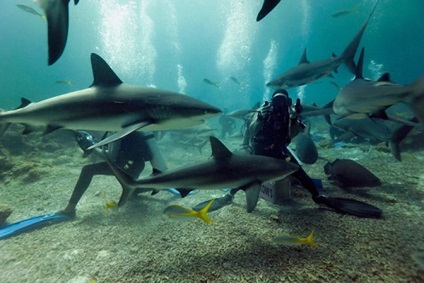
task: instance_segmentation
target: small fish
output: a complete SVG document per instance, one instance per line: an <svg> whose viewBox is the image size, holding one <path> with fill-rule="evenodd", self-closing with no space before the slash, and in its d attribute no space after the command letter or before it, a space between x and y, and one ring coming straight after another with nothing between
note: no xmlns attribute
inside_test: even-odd
<svg viewBox="0 0 424 283"><path fill-rule="evenodd" d="M355 7L351 9L347 9L339 11L331 15L332 18L337 18L348 15L352 13L357 13L361 5L361 3L355 6Z"/></svg>
<svg viewBox="0 0 424 283"><path fill-rule="evenodd" d="M213 82L210 80L206 78L204 78L203 81L204 82L207 84L214 86L219 89L220 89L219 84L219 82Z"/></svg>
<svg viewBox="0 0 424 283"><path fill-rule="evenodd" d="M108 212L109 208L113 207L117 207L119 205L116 202L112 201L106 201L106 193L104 192L102 193L103 197L103 198L105 202L105 206L104 213L106 217L108 214Z"/></svg>
<svg viewBox="0 0 424 283"><path fill-rule="evenodd" d="M231 204L234 198L234 195L228 194L225 195L221 197L217 198L216 198L212 206L211 205L208 211L211 212L219 209L227 205ZM198 204L194 207L193 206L193 210L198 211L199 211L209 204L210 201L205 201Z"/></svg>
<svg viewBox="0 0 424 283"><path fill-rule="evenodd" d="M412 254L413 259L414 259L421 269L424 269L424 252L417 252Z"/></svg>
<svg viewBox="0 0 424 283"><path fill-rule="evenodd" d="M40 16L44 21L48 21L47 20L46 16L38 12L34 9L28 6L21 4L17 4L18 5L16 6L24 11L34 15Z"/></svg>
<svg viewBox="0 0 424 283"><path fill-rule="evenodd" d="M239 85L240 85L240 83L237 78L233 77L234 76L230 76L230 79L235 83Z"/></svg>
<svg viewBox="0 0 424 283"><path fill-rule="evenodd" d="M381 185L380 179L367 169L355 161L348 159L336 159L335 161L326 163L324 166L324 171L330 180L335 180L336 184L340 185L342 188L357 187L376 187Z"/></svg>
<svg viewBox="0 0 424 283"><path fill-rule="evenodd" d="M196 217L202 220L208 224L211 224L212 222L207 213L210 207L214 201L214 199L212 199L205 207L198 211L197 211L177 205L173 205L166 208L163 212L166 215L170 217Z"/></svg>
<svg viewBox="0 0 424 283"><path fill-rule="evenodd" d="M273 239L276 242L280 244L291 246L296 246L305 244L314 248L318 248L318 246L314 240L312 239L313 235L313 231L311 231L311 233L305 238L303 238L286 234L284 235L278 236Z"/></svg>
<svg viewBox="0 0 424 283"><path fill-rule="evenodd" d="M115 202L113 201L109 201L105 203L105 207L104 212L106 217L108 214L108 212L109 208L113 207L117 207L119 205Z"/></svg>
<svg viewBox="0 0 424 283"><path fill-rule="evenodd" d="M72 84L71 80L57 80L56 82L55 80L55 84L67 85L72 86Z"/></svg>

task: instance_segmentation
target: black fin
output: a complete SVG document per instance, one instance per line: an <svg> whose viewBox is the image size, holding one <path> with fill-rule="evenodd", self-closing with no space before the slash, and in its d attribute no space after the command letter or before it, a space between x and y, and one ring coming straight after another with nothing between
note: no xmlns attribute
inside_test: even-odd
<svg viewBox="0 0 424 283"><path fill-rule="evenodd" d="M32 103L30 100L22 97L21 100L21 104L14 110L18 109L23 108L27 106Z"/></svg>
<svg viewBox="0 0 424 283"><path fill-rule="evenodd" d="M212 155L214 159L219 160L225 160L231 158L232 154L233 155L223 143L216 138L212 136L211 135L210 140L212 151Z"/></svg>
<svg viewBox="0 0 424 283"><path fill-rule="evenodd" d="M343 52L341 56L343 58L343 62L348 69L353 73L355 73L357 69L354 62L354 58L358 47L364 32L370 19L374 12L376 8L379 1L380 0L377 0L372 10L367 19L364 23L361 28Z"/></svg>
<svg viewBox="0 0 424 283"><path fill-rule="evenodd" d="M358 58L358 63L356 67L355 75L355 79L363 79L363 68L364 52L364 48L362 48L359 59Z"/></svg>
<svg viewBox="0 0 424 283"><path fill-rule="evenodd" d="M119 78L106 62L98 55L92 52L91 56L91 60L93 75L94 79L92 85L89 87L98 86L116 86L120 84L122 84L122 82Z"/></svg>
<svg viewBox="0 0 424 283"><path fill-rule="evenodd" d="M263 6L262 7L257 16L256 21L258 22L264 18L267 15L277 6L280 1L281 0L264 0Z"/></svg>
<svg viewBox="0 0 424 283"><path fill-rule="evenodd" d="M298 65L303 64L307 64L311 62L307 59L307 49L305 48L298 63Z"/></svg>
<svg viewBox="0 0 424 283"><path fill-rule="evenodd" d="M68 10L68 6L69 0L58 0L54 1L49 1L48 4L43 7L47 19L48 27L48 65L52 65L59 59L63 52L66 44L68 32L69 14Z"/></svg>
<svg viewBox="0 0 424 283"><path fill-rule="evenodd" d="M158 169L154 168L153 168L151 176L153 176L161 173L163 172Z"/></svg>
<svg viewBox="0 0 424 283"><path fill-rule="evenodd" d="M382 82L391 82L390 78L390 74L387 72L383 74L377 81Z"/></svg>

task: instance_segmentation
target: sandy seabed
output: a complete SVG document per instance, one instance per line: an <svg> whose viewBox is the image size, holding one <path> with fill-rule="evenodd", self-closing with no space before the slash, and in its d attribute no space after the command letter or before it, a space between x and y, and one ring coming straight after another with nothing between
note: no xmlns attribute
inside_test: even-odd
<svg viewBox="0 0 424 283"><path fill-rule="evenodd" d="M0 241L0 282L237 282L424 282L424 271L416 264L411 255L415 252L424 250L424 156L423 151L408 153L402 162L397 162L389 153L378 151L368 145L338 148L319 148L320 155L328 159L351 158L362 164L380 178L383 184L378 188L343 190L326 180L323 170L326 161L320 158L316 164L303 167L311 176L323 180L325 194L337 197L349 197L375 205L383 210L382 219L364 219L340 214L317 206L306 190L294 187L292 201L283 206L274 205L261 199L255 211L249 214L245 210L244 192L237 193L234 203L210 214L213 223L208 225L197 219L179 221L164 216L161 211L169 205L176 204L191 207L202 201L223 195L223 191L202 191L182 199L166 192L155 195L145 194L136 196L120 209L111 209L105 214L105 202L119 199L121 191L120 185L114 177L96 177L77 207L77 216L75 220L52 225ZM57 133L53 143L35 134L23 137L9 133L9 139L20 145L20 152L12 150L10 144L2 144L3 161L7 160L12 168L3 169L0 181L0 201L9 205L14 210L8 221L13 222L34 216L57 211L65 207L83 165L94 161L81 158L81 153L73 142L64 137L58 138ZM195 149L178 148L162 140L159 144L171 168L205 159L211 155L207 145L201 154ZM274 237L284 233L305 237L312 229L319 248L282 246L272 241ZM223 142L233 149L237 148L239 141L230 139Z"/></svg>

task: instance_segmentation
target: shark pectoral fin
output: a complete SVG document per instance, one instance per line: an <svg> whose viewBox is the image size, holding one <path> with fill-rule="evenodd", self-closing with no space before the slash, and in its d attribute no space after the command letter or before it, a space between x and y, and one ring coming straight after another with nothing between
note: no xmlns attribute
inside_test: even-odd
<svg viewBox="0 0 424 283"><path fill-rule="evenodd" d="M62 126L54 125L47 125L47 126L42 135L45 135L50 133L56 130L63 128Z"/></svg>
<svg viewBox="0 0 424 283"><path fill-rule="evenodd" d="M26 135L33 132L34 130L35 132L36 127L26 124L24 124L25 127L23 131L22 132L23 135Z"/></svg>
<svg viewBox="0 0 424 283"><path fill-rule="evenodd" d="M261 185L262 184L258 182L254 182L254 183L249 184L243 188L242 188L245 192L246 198L246 202L247 208L246 208L248 213L252 212L255 208L257 204L259 197Z"/></svg>
<svg viewBox="0 0 424 283"><path fill-rule="evenodd" d="M115 133L111 135L99 142L89 147L88 150L105 145L120 139L135 131L136 131L143 127L147 126L151 124L151 122L147 122L143 121L143 122L136 123L126 127L122 130Z"/></svg>

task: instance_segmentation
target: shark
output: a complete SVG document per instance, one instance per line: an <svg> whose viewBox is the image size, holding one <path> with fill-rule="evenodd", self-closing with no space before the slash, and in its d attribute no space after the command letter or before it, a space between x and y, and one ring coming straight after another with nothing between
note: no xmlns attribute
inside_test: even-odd
<svg viewBox="0 0 424 283"><path fill-rule="evenodd" d="M106 160L123 188L123 192L119 202L121 206L126 200L135 190L139 191L144 188L146 191L157 190L157 191L169 188L177 188L183 197L193 190L205 190L229 188L238 188L244 190L246 195L247 211L252 212L257 204L262 183L283 179L299 169L299 165L287 161L282 159L278 159L265 156L236 153L232 153L224 144L215 137L211 136L210 141L212 152L212 156L209 160L195 164L169 170L162 172L154 169L151 176L138 180L133 179L118 168L110 159L106 153Z"/></svg>
<svg viewBox="0 0 424 283"><path fill-rule="evenodd" d="M43 10L44 11L48 26L48 65L52 65L60 58L65 48L67 40L68 33L69 19L69 4L70 0L37 0L38 3ZM77 5L80 0L74 0L74 4Z"/></svg>
<svg viewBox="0 0 424 283"><path fill-rule="evenodd" d="M408 104L412 109L421 123L424 123L424 76L419 77L417 80L407 85L398 84L391 82L389 73L385 73L376 81L371 80L363 77L363 71L364 49L362 49L358 62L355 78L340 90L333 102L333 112L343 118L347 117L353 119L359 119L368 116L384 119L411 125L408 121L402 121L402 119L386 114L385 110L391 106L401 102ZM412 126L417 125L412 123Z"/></svg>
<svg viewBox="0 0 424 283"><path fill-rule="evenodd" d="M117 131L112 135L89 148L90 149L115 141L137 130L146 131L158 131L189 127L201 124L207 119L219 115L222 111L216 107L189 96L161 89L144 87L123 83L107 63L98 55L92 52L91 59L94 80L89 88L67 93L34 103L24 97L20 106L16 110L0 111L0 137L11 123L17 123L25 125L24 134L28 134L37 126L44 126L46 134L62 128L77 130Z"/></svg>
<svg viewBox="0 0 424 283"><path fill-rule="evenodd" d="M293 68L288 70L282 74L266 84L266 86L271 87L275 89L296 87L312 83L324 77L332 77L332 73L337 71L338 67L343 63L354 75L356 68L354 61L354 59L356 52L368 23L374 12L379 1L377 1L368 17L358 32L344 50L340 56L333 55L328 59L314 62L310 62L307 57L307 49L305 48L299 61L298 65Z"/></svg>
<svg viewBox="0 0 424 283"><path fill-rule="evenodd" d="M268 15L275 7L279 4L280 0L264 0L264 1L263 5L257 16L256 21L258 22Z"/></svg>

